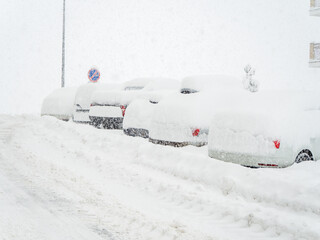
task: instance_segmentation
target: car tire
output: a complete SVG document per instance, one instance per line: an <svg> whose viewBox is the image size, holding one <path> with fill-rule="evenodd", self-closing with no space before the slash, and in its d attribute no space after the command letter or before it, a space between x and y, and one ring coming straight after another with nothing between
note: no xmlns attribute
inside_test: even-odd
<svg viewBox="0 0 320 240"><path fill-rule="evenodd" d="M313 157L311 151L307 150L302 150L297 156L295 160L295 163L300 163L306 161L313 161Z"/></svg>

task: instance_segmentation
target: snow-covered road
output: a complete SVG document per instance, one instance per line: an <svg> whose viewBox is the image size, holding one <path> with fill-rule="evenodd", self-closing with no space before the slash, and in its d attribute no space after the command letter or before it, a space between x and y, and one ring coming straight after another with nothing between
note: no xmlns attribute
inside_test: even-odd
<svg viewBox="0 0 320 240"><path fill-rule="evenodd" d="M0 115L0 239L10 240L23 239L67 239L108 239L112 240L145 239L235 239L239 240L258 239L320 239L320 162L307 162L284 169L251 169L215 160L208 157L206 147L198 148L194 147L176 148L154 145L144 139L127 137L120 131L99 130L90 126L78 125L71 122L63 122L49 117Z"/></svg>

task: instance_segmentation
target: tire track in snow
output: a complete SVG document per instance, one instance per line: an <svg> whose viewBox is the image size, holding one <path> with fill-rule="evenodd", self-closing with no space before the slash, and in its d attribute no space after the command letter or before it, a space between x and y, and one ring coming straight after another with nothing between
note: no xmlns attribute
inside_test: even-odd
<svg viewBox="0 0 320 240"><path fill-rule="evenodd" d="M75 239L102 239L99 235L88 230L81 220L79 222L79 214L72 204L68 199L58 195L53 191L48 191L48 188L44 189L35 184L38 177L38 172L33 172L35 178L32 178L19 174L20 169L14 168L15 165L2 160L0 162L0 176L1 184L5 184L10 187L10 191L4 192L4 196L8 196L12 199L9 203L20 212L22 212L21 221L17 221L16 219L10 219L9 223L17 226L10 230L21 232L18 236L14 233L6 232L8 230L0 231L4 234L4 239L30 239L34 240L47 239L63 239L68 240ZM23 231L25 231L27 229L30 235L25 236ZM103 239L116 240L111 235L109 238L105 238ZM13 238L9 238L12 233L15 237ZM4 176L9 180L3 181ZM0 229L7 225L1 225Z"/></svg>
<svg viewBox="0 0 320 240"><path fill-rule="evenodd" d="M239 228L238 223L250 226L248 234L250 233L250 231L256 222L261 226L262 231L270 231L273 227L273 233L275 234L283 232L287 232L292 235L296 235L296 232L300 230L292 231L292 228L285 227L287 226L280 222L275 224L271 222L265 222L264 217L260 218L250 211L242 216L238 214L235 214L239 208L244 207L244 205L241 206L237 205L238 203L233 201L229 201L231 205L225 211L219 214L215 214L214 208L209 212L213 213L208 217L211 218L216 218L220 220L215 223L215 225L219 225L219 221L223 223L225 219L228 219L226 223L221 225L221 228L224 224L227 228L234 224L233 230ZM117 179L124 184L124 179L128 182L134 182L135 187L141 186L141 189L145 188L145 183L148 179L140 179L140 183L134 180L139 178L137 174L138 171L130 173L132 169L132 164L127 167L125 165L131 162L127 162L123 165L121 165L121 162L113 161L106 167L106 173L113 178ZM224 209L226 205L219 204L219 200L215 202L207 203L208 205L215 206L216 209ZM311 236L311 239L317 239L317 237L312 237L314 234L311 232L303 232L302 234L298 234L299 236L304 235ZM90 158L90 156L86 156L85 152L88 152L83 150L83 154L78 155L86 161ZM228 191L232 190L231 188L227 191L229 183L227 181L226 185L226 189L222 198L222 199L228 195ZM174 202L174 198L168 198L164 197L164 199L167 203ZM190 205L198 206L201 204L197 204L198 199L191 201ZM157 162L152 156L146 155L146 158L151 159L149 162ZM136 163L140 163L139 155L144 155L144 151L138 154ZM112 143L108 143L110 152L118 148L112 149ZM172 196L171 192L165 192L164 195ZM273 209L272 204L270 207L267 203L266 209ZM244 208L249 208L250 203L246 202L245 205L247 206ZM81 138L82 134L79 132L76 134ZM199 209L194 209L194 211L200 213ZM97 155L98 155L99 149L95 149ZM122 173L117 177L115 173ZM208 218L207 213L203 218ZM255 208L254 207L256 203L255 202L251 208ZM155 149L153 145L149 148ZM103 158L103 153L99 158ZM127 141L123 141L126 142L121 144L124 145ZM128 139L125 136L124 140ZM256 232L256 229L251 230ZM222 194L219 192L218 196ZM148 193L147 189L144 190ZM91 137L87 137L88 140ZM176 150L172 150L173 153ZM94 162L90 162L91 165ZM231 210L233 206L234 210ZM86 148L85 144L83 147ZM275 216L278 217L279 214ZM121 156L124 158L124 155ZM243 225L240 227L243 228ZM74 131L75 129L71 130ZM190 184L190 182L187 183ZM174 194L177 195L177 193ZM217 196L214 197L217 198Z"/></svg>
<svg viewBox="0 0 320 240"><path fill-rule="evenodd" d="M11 128L0 128L0 144L4 145L5 144L9 141L11 136L12 130Z"/></svg>
<svg viewBox="0 0 320 240"><path fill-rule="evenodd" d="M243 229L244 226L250 227L255 225L260 225L261 232L274 228L274 232L280 232L284 233L286 232L290 234L296 235L296 231L293 231L280 223L267 222L262 218L257 216L253 212L249 212L242 215L233 214L238 211L236 210L242 207L241 205L231 201L228 210L222 211L218 211L219 213L215 213L215 209L223 209L226 207L220 204L219 200L213 201L209 201L205 202L199 198L187 200L191 206L199 206L199 202L203 202L200 204L203 206L205 205L214 206L209 212L212 214L205 214L204 218L213 218L218 219L217 221L207 222L207 224L211 224L213 226L218 225L221 229L224 225L228 228L233 224L235 229L239 228ZM144 188L146 181L149 184L153 182L147 179L140 179L139 183L132 178L127 180L129 182L135 182L134 186ZM121 171L126 171L127 173L120 176L119 179L124 180L125 176L134 176L136 173L129 173L132 168L131 164L128 169L122 168ZM167 203L171 203L177 205L177 208L182 207L178 205L182 202L180 200L177 203L174 198L168 199L165 197L161 200L165 200ZM176 190L170 191L165 191L163 195L173 196L173 193L176 197L178 195ZM221 220L223 220L229 217L233 218L234 223L229 220L227 224L221 224ZM306 235L313 236L313 233L304 232L297 235ZM178 196L178 199L182 199L186 202L187 196ZM191 209L195 214L200 212L199 209ZM220 203L221 202L225 201L226 196L220 196L223 200L220 199ZM167 189L171 189L162 184L161 188ZM108 165L107 169L114 168L112 165ZM157 188L160 186L150 186L150 188ZM230 206L233 206L234 210L230 210ZM317 239L317 236L312 238ZM250 205L247 202L246 205ZM147 171L141 171L144 172L149 172ZM213 196L216 198L218 196ZM202 208L200 205L200 210ZM150 171L150 167L148 170ZM205 210L206 208L202 209ZM268 207L265 208L268 209Z"/></svg>
<svg viewBox="0 0 320 240"><path fill-rule="evenodd" d="M289 199L285 202L281 199L275 198L275 196L263 194L263 191L259 192L255 192L255 188L248 191L248 186L246 186L246 182L240 183L236 183L237 178L232 175L234 171L224 174L219 173L217 177L213 175L218 173L215 169L215 164L211 164L216 161L203 155L188 154L184 153L182 155L184 163L191 166L189 169L181 165L182 161L175 163L174 159L171 155L167 161L163 155L154 161L146 156L142 157L134 163L138 165L159 171L169 175L201 184L207 187L214 188L226 195L238 194L240 196L246 199L247 201L262 204L267 204L271 206L280 206L289 210L301 212L301 214L310 213L320 217L320 207L316 200L319 199L320 195L315 195L313 201L311 203L305 204L305 202L298 202L296 198ZM294 181L288 183L288 181L280 182L275 182L278 180L271 177L268 180L268 185L275 188L280 184L287 184L283 187L289 187L293 189L295 188ZM192 166L196 168L197 162L207 162L207 168L202 171L202 175L196 170L192 169ZM152 147L152 152L156 155L161 155L163 151L161 150L162 146L161 146ZM249 169L248 173L255 177L258 170L253 170ZM240 170L246 170L246 168L239 166L235 166ZM144 151L148 151L149 146L144 148ZM172 155L177 154L172 149ZM261 184L261 188L267 187L262 185ZM312 191L313 186L309 189ZM281 169L278 171L286 171ZM226 167L234 167L235 165L231 166Z"/></svg>
<svg viewBox="0 0 320 240"><path fill-rule="evenodd" d="M260 217L250 211L242 216L238 214L233 214L240 208L246 206L247 209L249 205L253 205L251 208L264 204L260 202L250 201L245 203L241 206L237 205L237 202L229 201L230 203L226 211L221 213L216 217L214 216L218 214L213 214L209 217L222 218L233 218L236 226L238 223L247 224L249 228L256 223L260 225L262 231L268 231L273 228L275 234L283 232L283 233L287 232L289 234L301 236L305 235L310 236L311 239L317 239L318 237L314 233L309 231L300 233L301 231L298 227L296 231L294 226L290 228L282 223L278 222L266 221L260 213ZM127 171L125 166L121 166L114 161L106 167L108 175L112 175L116 172L121 173L119 177L111 176L118 179L122 181L127 179L127 182L134 182L136 187L141 186L141 189L145 188L145 184L147 181L149 185L148 179L142 179L140 183L136 183L137 176L135 172L129 173L132 169L132 165L128 166ZM233 190L229 183L227 181L226 184L222 199L227 199L228 192ZM271 214L268 209L273 210L273 208L275 212L279 211L274 208L270 202L266 201L264 206L267 210L266 216ZM215 206L218 210L219 208L223 209L226 207L217 201L215 202L209 202L205 204ZM85 159L89 157L82 153L81 157ZM197 199L189 204L191 205L196 205ZM277 213L275 215L276 218L281 216L281 214ZM229 221L226 226L232 225L231 221ZM168 202L171 202L165 196L164 199ZM152 156L147 155L146 158L151 159ZM167 195L172 196L172 193L166 192ZM282 215L290 214L283 211ZM138 165L141 160L138 159L136 162ZM209 212L214 213L214 209L211 209ZM156 188L159 186L152 186L150 188ZM230 210L233 205L234 211ZM174 198L171 198L174 205ZM199 212L199 210L195 209L195 212ZM154 159L150 161L156 162ZM219 225L218 222L214 224ZM79 136L82 135L78 132ZM103 157L99 157L100 160ZM165 185L163 188L167 188ZM149 192L146 189L145 192ZM165 173L169 172L163 171ZM113 169L112 171L109 169ZM126 172L125 174L122 172ZM218 196L222 194L220 193Z"/></svg>
<svg viewBox="0 0 320 240"><path fill-rule="evenodd" d="M158 222L151 219L147 219L142 215L123 206L110 196L106 199L102 198L98 191L88 182L81 176L77 176L74 172L55 164L51 161L47 161L47 158L42 155L38 156L25 146L20 146L19 151L15 158L22 159L12 172L19 173L17 179L25 178L24 182L32 182L38 193L45 189L51 194L60 189L65 189L66 192L78 196L81 200L74 200L78 211L85 212L87 216L92 216L93 219L86 221L92 223L91 229L101 234L105 234L106 228L114 229L115 232L124 232L125 236L122 239L210 239L201 237L201 233L194 235L189 233L179 225L167 225L167 223ZM146 233L142 235L135 229L144 228ZM63 190L58 196L66 193ZM32 176L27 173L32 172ZM56 147L50 144L50 147ZM22 156L26 156L24 160Z"/></svg>

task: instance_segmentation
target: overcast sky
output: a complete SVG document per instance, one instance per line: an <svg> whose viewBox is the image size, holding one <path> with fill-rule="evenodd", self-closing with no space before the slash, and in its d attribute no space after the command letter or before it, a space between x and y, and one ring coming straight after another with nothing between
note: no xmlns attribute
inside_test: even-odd
<svg viewBox="0 0 320 240"><path fill-rule="evenodd" d="M303 0L140 0L66 0L66 86L77 86L87 82L87 72L92 65L100 69L102 83L112 80L123 81L137 77L160 76L180 79L186 75L223 73L242 76L244 64L251 63L256 69L256 76L263 86L278 87L283 86L300 88L305 85L319 87L320 79L320 69L312 69L308 67L309 42L320 40L320 18L309 17L309 0ZM0 85L0 113L40 113L42 99L55 89L60 87L61 69L62 0L0 0L0 28L1 32L0 45L1 80Z"/></svg>

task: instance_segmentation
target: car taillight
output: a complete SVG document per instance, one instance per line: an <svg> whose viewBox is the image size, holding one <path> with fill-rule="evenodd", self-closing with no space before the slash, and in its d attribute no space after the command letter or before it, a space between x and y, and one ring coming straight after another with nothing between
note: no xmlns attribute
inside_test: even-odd
<svg viewBox="0 0 320 240"><path fill-rule="evenodd" d="M274 144L277 149L281 148L280 147L280 141L278 140L273 141Z"/></svg>
<svg viewBox="0 0 320 240"><path fill-rule="evenodd" d="M194 136L198 136L200 131L200 129L194 129L192 132L193 137Z"/></svg>
<svg viewBox="0 0 320 240"><path fill-rule="evenodd" d="M122 115L124 118L125 115L126 107L122 105L120 107L122 111Z"/></svg>

